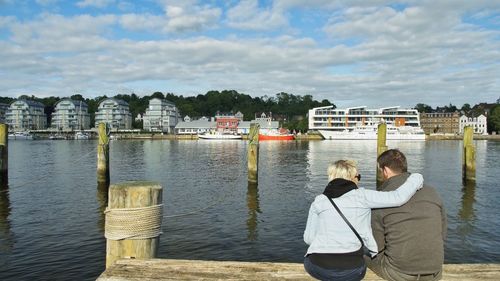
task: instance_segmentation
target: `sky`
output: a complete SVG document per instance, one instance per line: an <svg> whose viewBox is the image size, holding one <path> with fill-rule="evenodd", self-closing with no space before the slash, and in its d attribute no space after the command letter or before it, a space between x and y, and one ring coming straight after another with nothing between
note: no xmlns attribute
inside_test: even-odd
<svg viewBox="0 0 500 281"><path fill-rule="evenodd" d="M418 102L433 106L493 103L500 97L500 0L420 0L416 1L354 0L347 1L333 0L209 0L205 1L187 0L79 0L73 1L51 0L0 0L0 96L15 98L24 95L67 97L77 93L89 98L105 95L127 94L150 95L156 91L187 96L203 94L211 90L236 90L254 97L273 96L281 91L296 95L311 95L317 100L328 99L339 107L360 106L378 107L393 106L414 107Z"/></svg>

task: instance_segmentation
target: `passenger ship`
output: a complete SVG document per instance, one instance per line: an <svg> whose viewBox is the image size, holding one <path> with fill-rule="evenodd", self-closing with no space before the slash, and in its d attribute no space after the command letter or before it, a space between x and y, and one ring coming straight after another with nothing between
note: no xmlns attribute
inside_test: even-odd
<svg viewBox="0 0 500 281"><path fill-rule="evenodd" d="M419 112L414 109L403 109L398 106L375 109L369 109L365 106L347 108L343 109L334 109L332 105L324 107L320 107L309 110L309 130L317 130L326 140L337 139L377 139L377 128L379 123L387 123L387 140L425 140L425 135L420 125Z"/></svg>

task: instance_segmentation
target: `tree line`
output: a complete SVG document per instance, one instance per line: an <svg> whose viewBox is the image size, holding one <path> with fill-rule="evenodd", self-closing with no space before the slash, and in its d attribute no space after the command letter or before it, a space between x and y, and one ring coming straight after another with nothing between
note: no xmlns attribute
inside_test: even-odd
<svg viewBox="0 0 500 281"><path fill-rule="evenodd" d="M335 105L326 99L319 101L313 99L312 95L296 95L283 92L278 93L274 96L251 97L250 95L238 92L234 90L225 90L221 91L208 91L205 95L190 96L176 95L172 93L163 94L162 92L155 92L151 95L144 96L140 97L134 93L130 94L118 94L110 97L126 101L129 105L129 109L134 119L133 128L142 128L142 123L134 120L136 116L145 112L151 99L156 98L165 99L174 103L179 110L181 116L200 117L205 116L207 117L214 116L218 113L240 112L244 114L244 120L247 121L254 119L256 113L267 113L272 112L273 116L278 117L282 120L282 126L291 130L306 132L308 124L306 115L309 109L315 107ZM35 96L22 95L18 99L22 99L38 101L45 105L45 114L47 115L49 124L57 102L63 98L53 96L41 98ZM83 101L88 105L88 111L91 117L91 124L93 124L95 119L95 113L98 108L98 104L109 96L104 95L93 98L85 98L80 94L76 94L69 97L74 100ZM9 104L17 99L7 97L0 97L0 103L4 103Z"/></svg>

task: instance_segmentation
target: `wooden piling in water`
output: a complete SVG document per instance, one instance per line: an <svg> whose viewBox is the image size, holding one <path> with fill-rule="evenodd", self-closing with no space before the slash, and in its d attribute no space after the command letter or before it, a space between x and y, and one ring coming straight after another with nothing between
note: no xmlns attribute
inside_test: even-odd
<svg viewBox="0 0 500 281"><path fill-rule="evenodd" d="M386 144L387 125L386 123L382 123L378 125L377 142L377 159L383 152L387 151L388 148ZM377 167L376 171L377 179L377 183L379 183L383 181L383 175Z"/></svg>
<svg viewBox="0 0 500 281"><path fill-rule="evenodd" d="M159 235L161 234L162 212L162 188L159 183L146 181L134 181L110 185L109 192L108 207L105 212L106 214L105 223L106 251L106 268L113 264L116 260L125 258L142 259L149 259L157 257L157 251L159 243Z"/></svg>
<svg viewBox="0 0 500 281"><path fill-rule="evenodd" d="M8 182L8 126L5 124L0 124L0 185L6 187Z"/></svg>
<svg viewBox="0 0 500 281"><path fill-rule="evenodd" d="M462 170L463 170L462 176L464 181L476 181L475 173L476 175L475 156L475 148L473 142L473 128L469 126L464 127L463 144Z"/></svg>
<svg viewBox="0 0 500 281"><path fill-rule="evenodd" d="M249 137L249 143L247 156L248 160L248 182L254 184L258 184L258 170L259 148L259 131L260 125L254 123L250 125L250 129L248 139Z"/></svg>
<svg viewBox="0 0 500 281"><path fill-rule="evenodd" d="M110 181L109 155L109 139L107 125L106 123L100 123L98 127L98 138L97 161L97 179L98 185L109 185Z"/></svg>

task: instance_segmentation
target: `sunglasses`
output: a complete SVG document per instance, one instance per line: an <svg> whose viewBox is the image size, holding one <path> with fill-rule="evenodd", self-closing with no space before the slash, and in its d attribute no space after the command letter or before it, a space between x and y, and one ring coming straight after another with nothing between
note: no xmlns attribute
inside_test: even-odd
<svg viewBox="0 0 500 281"><path fill-rule="evenodd" d="M362 180L361 179L361 174L358 174L354 177L357 178L358 181Z"/></svg>

